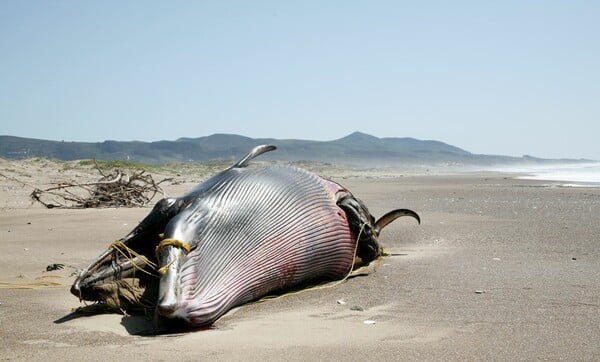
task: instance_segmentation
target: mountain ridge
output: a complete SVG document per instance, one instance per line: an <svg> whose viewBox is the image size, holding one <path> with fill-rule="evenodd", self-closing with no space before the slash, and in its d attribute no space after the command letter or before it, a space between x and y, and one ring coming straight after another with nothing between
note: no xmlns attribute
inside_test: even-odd
<svg viewBox="0 0 600 362"><path fill-rule="evenodd" d="M242 156L257 144L275 144L279 151L263 155L266 160L327 162L354 165L389 166L411 164L437 164L444 163L469 164L499 164L521 162L534 163L550 161L530 156L518 157L474 154L458 147L437 140L421 140L409 137L387 137L381 138L357 131L338 139L330 141L321 141L294 139L255 138L234 134L220 133L198 137L181 137L174 141L164 140L150 142L136 141L120 141L108 140L101 142L93 142L55 141L0 135L0 157L13 160L38 157L53 158L65 161L83 159L124 160L152 164L180 162L204 162L222 160L234 160ZM590 161L588 160L567 160L573 162Z"/></svg>

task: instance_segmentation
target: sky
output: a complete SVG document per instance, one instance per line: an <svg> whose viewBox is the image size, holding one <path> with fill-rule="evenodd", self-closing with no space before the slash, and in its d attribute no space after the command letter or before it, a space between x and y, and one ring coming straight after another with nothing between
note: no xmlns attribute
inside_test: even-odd
<svg viewBox="0 0 600 362"><path fill-rule="evenodd" d="M600 158L600 1L376 1L64 1L0 1L0 135L71 141L137 140L153 141L231 133L258 138L334 140L358 130L379 137L407 137L442 141L474 153L553 158Z"/></svg>

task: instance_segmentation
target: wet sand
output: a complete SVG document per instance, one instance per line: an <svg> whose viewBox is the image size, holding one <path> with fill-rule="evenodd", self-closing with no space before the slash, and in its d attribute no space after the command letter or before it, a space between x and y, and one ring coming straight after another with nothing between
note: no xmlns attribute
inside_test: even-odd
<svg viewBox="0 0 600 362"><path fill-rule="evenodd" d="M68 292L75 270L86 266L112 242L131 230L151 208L125 209L49 210L28 201L29 188L6 178L0 178L0 359L36 361L55 359L108 360L324 360L590 360L600 360L600 188L558 188L544 181L515 180L500 174L386 177L335 177L366 203L376 217L393 208L410 208L421 214L422 225L407 217L390 224L381 235L382 244L396 255L374 263L368 272L332 287L242 306L221 318L211 329L170 335L150 336L139 335L151 329L151 323L142 317L107 314L69 319L70 311L82 304ZM27 169L27 185L53 181L61 175L49 173L43 168ZM24 175L19 164L3 162L4 175ZM169 187L168 194L176 195L194 186L192 181ZM55 263L66 264L63 270L46 272L46 266Z"/></svg>

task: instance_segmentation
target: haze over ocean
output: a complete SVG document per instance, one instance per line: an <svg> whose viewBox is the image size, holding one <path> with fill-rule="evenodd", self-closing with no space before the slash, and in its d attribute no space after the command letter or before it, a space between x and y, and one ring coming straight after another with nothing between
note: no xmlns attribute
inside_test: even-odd
<svg viewBox="0 0 600 362"><path fill-rule="evenodd" d="M567 164L551 164L535 166L533 165L509 166L494 167L490 170L502 172L525 174L517 178L524 179L554 181L561 181L566 183L562 184L566 186L591 187L596 187L600 186L600 163L597 162L593 163L583 163L577 164L573 163Z"/></svg>
<svg viewBox="0 0 600 362"><path fill-rule="evenodd" d="M474 153L553 158L584 158L600 160L600 67L600 3L579 1L423 2L394 1L256 2L126 1L80 2L81 1L0 1L0 134L65 141L143 140L152 141L230 133L254 137L334 140L358 130L379 137L410 137L443 141Z"/></svg>

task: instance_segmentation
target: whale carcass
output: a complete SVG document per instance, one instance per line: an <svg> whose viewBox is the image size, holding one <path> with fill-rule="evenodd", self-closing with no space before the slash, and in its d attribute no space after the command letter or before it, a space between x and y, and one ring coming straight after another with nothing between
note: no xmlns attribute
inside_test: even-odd
<svg viewBox="0 0 600 362"><path fill-rule="evenodd" d="M262 164L250 162L255 157L276 148L264 144L255 148L234 165L201 183L182 197L161 199L144 219L125 237L114 243L89 266L80 272L71 289L72 293L83 300L105 302L123 309L131 307L152 308L159 318L179 320L193 327L210 325L232 308L267 295L323 281L341 279L358 265L365 265L381 256L382 250L377 239L382 228L398 217L410 216L420 221L416 213L407 209L392 210L376 221L364 204L341 185L299 168L281 164Z"/></svg>

